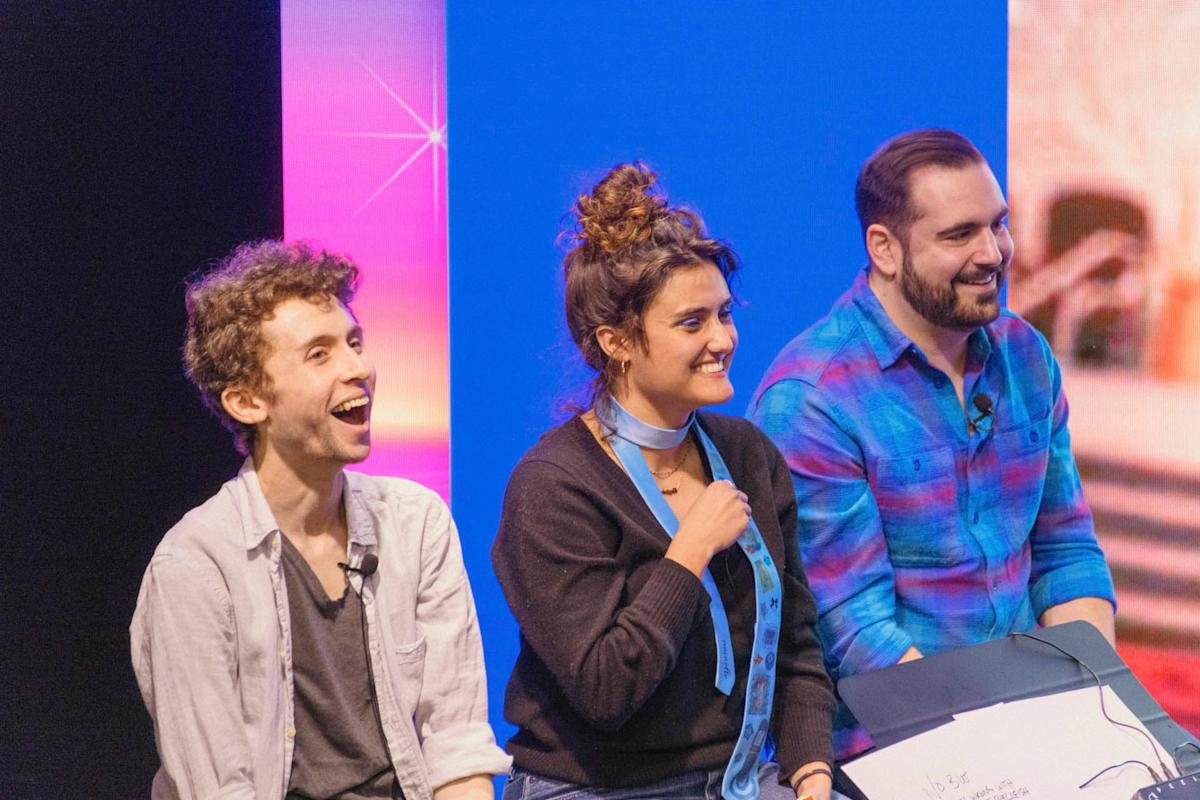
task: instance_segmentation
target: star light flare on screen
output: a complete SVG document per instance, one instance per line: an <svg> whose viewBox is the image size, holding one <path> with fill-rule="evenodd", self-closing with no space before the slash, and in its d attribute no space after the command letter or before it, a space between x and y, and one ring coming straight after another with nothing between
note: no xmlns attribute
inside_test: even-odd
<svg viewBox="0 0 1200 800"><path fill-rule="evenodd" d="M352 258L362 270L361 288L352 308L364 326L366 346L379 374L372 412L372 454L358 469L417 480L447 497L449 486L449 398L444 7L442 1L393 3L284 0L281 4L284 219L286 239L300 239Z"/></svg>

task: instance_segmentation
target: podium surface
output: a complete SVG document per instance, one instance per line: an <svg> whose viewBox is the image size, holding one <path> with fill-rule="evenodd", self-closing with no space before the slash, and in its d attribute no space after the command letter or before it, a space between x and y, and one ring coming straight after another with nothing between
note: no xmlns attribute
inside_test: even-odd
<svg viewBox="0 0 1200 800"><path fill-rule="evenodd" d="M1109 685L1169 753L1174 752L1184 772L1200 770L1200 753L1192 747L1175 750L1188 741L1200 745L1200 741L1172 720L1154 700L1096 628L1085 622L1078 621L1029 632L1041 642L1018 634L974 646L947 651L876 671L844 678L838 682L839 693L860 723L868 730L877 747L885 747L952 721L955 714L991 705L1096 685L1095 678L1070 655L1090 667L1104 685ZM1046 642L1053 643L1071 656L1065 655Z"/></svg>

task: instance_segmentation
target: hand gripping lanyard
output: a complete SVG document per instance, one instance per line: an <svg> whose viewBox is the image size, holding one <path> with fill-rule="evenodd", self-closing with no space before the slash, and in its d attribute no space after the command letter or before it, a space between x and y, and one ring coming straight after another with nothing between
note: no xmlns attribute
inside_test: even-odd
<svg viewBox="0 0 1200 800"><path fill-rule="evenodd" d="M742 729L725 773L722 789L723 796L731 800L752 800L759 795L757 772L758 755L767 735L773 698L776 655L780 626L781 586L776 570L753 518L737 542L750 561L755 576L756 618ZM682 429L659 429L636 419L610 396L607 408L599 409L601 422L616 433L607 439L642 497L666 532L673 538L679 527L678 521L652 476L640 446L663 449L678 445L692 429L705 451L714 480L733 480L716 446L692 416ZM717 650L716 689L729 696L734 684L733 654L726 611L711 573L706 569L700 579L709 596Z"/></svg>

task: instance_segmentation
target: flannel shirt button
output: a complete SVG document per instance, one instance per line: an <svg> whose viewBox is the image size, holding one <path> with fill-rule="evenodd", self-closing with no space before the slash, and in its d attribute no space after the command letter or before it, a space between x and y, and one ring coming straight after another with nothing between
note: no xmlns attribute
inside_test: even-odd
<svg viewBox="0 0 1200 800"><path fill-rule="evenodd" d="M921 465L920 459L914 458L912 463L914 471L920 471Z"/></svg>
<svg viewBox="0 0 1200 800"><path fill-rule="evenodd" d="M973 515L972 522L974 524L978 524L979 522L980 516L978 511L975 511Z"/></svg>
<svg viewBox="0 0 1200 800"><path fill-rule="evenodd" d="M1030 432L1029 438L1033 443L1039 441L1039 433L1035 430Z"/></svg>

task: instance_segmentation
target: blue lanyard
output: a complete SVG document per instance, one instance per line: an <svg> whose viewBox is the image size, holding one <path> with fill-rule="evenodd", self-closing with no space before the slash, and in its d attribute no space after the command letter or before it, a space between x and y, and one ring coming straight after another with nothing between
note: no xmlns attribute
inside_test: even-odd
<svg viewBox="0 0 1200 800"><path fill-rule="evenodd" d="M723 779L723 796L735 800L751 800L758 797L757 757L767 736L773 699L776 655L781 622L781 587L778 574L755 522L751 517L746 531L737 540L750 562L755 576L756 622L743 717L743 727ZM609 407L597 410L601 422L616 433L607 439L616 455L661 526L673 539L679 527L678 520L655 481L638 443L624 437L668 443L659 448L676 446L690 430L694 432L705 452L714 480L733 480L725 462L709 437L692 417L683 429L654 428L636 419L614 399L609 398ZM727 614L710 571L706 568L700 579L709 596L717 651L716 688L728 697L734 685L733 655Z"/></svg>

